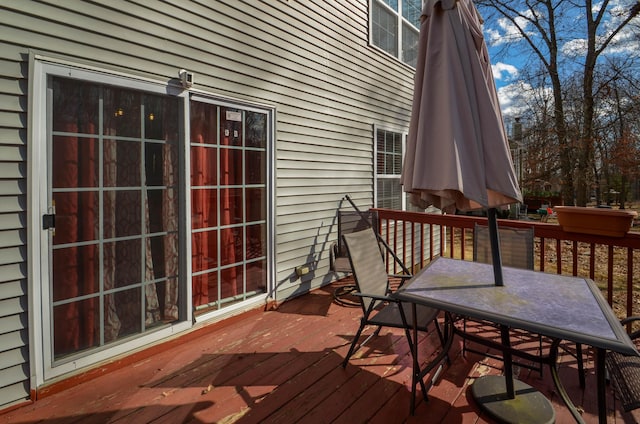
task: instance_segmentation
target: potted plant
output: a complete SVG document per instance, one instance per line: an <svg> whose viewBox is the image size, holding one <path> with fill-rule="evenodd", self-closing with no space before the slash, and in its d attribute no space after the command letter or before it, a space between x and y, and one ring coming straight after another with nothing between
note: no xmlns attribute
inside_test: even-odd
<svg viewBox="0 0 640 424"><path fill-rule="evenodd" d="M562 227L564 231L618 237L623 237L630 229L634 218L638 215L635 211L573 206L558 206L553 208L557 215L558 222Z"/></svg>

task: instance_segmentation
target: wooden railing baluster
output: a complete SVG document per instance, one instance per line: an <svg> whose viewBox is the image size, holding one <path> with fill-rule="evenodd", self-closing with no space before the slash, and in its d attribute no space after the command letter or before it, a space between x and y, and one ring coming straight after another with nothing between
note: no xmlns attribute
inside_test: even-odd
<svg viewBox="0 0 640 424"><path fill-rule="evenodd" d="M497 224L523 228L534 228L536 243L536 259L537 269L543 272L555 262L555 273L563 274L563 261L571 260L571 274L575 276L583 275L596 281L610 304L616 303L618 313L640 314L640 306L634 312L634 254L640 254L640 233L630 232L623 237L616 237L566 232L559 225L528 220L501 220ZM374 209L378 215L380 232L385 235L385 239L414 272L425 266L437 255L472 260L472 238L468 236L476 223L487 225L484 217L397 211L385 209ZM551 242L555 241L556 250L555 255L546 245L547 240ZM616 248L626 248L626 255ZM588 261L583 261L584 255L588 255ZM428 227L429 234L425 238L425 231ZM397 269L389 264L390 271ZM617 276L616 270L624 270ZM640 270L636 270L635 274L640 276ZM622 275L626 269L626 276Z"/></svg>

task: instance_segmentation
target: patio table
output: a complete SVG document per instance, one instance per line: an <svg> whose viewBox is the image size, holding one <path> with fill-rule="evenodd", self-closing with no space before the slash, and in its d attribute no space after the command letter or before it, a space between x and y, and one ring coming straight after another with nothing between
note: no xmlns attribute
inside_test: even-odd
<svg viewBox="0 0 640 424"><path fill-rule="evenodd" d="M446 312L445 331L447 338L446 346L437 358L421 370L417 357L417 332L413 332L413 376L411 409L414 409L416 385L448 353L454 334L465 335L452 324L457 315L493 322L501 326L501 340L500 347L504 354L505 368L505 377L489 376L478 378L475 383L480 389L473 391L482 408L486 408L490 414L495 415L496 397L486 402L487 394L482 392L495 384L495 378L501 378L506 389L506 400L504 391L495 394L506 402L525 393L532 393L535 398L531 407L543 414L546 408L551 408L550 403L538 392L512 378L511 355L522 355L509 344L508 328L515 328L546 336L553 340L548 356L538 358L550 366L552 377L557 389L576 421L582 422L582 418L565 391L558 376L557 363L558 346L562 339L594 347L597 351L596 365L599 423L606 423L604 359L607 349L625 354L640 355L595 283L590 279L505 267L503 271L504 286L495 286L492 265L476 262L439 257L418 273L393 295L398 300L434 307ZM494 383L482 382L486 377L493 377Z"/></svg>

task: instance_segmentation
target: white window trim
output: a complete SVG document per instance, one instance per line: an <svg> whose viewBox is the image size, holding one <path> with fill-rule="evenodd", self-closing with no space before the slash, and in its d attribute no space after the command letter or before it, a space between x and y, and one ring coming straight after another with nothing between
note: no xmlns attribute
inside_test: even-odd
<svg viewBox="0 0 640 424"><path fill-rule="evenodd" d="M402 153L402 164L404 164L404 159L406 151L407 132L373 124L373 168L374 172L373 203L377 208L378 202L378 181L379 177L377 157L378 150L377 143L377 133L379 130L397 133L402 135L402 141L401 145ZM401 198L401 206L403 211L407 211L407 200L404 194ZM382 174L386 176L390 174ZM399 174L396 178L400 178ZM381 178L385 178L383 175Z"/></svg>
<svg viewBox="0 0 640 424"><path fill-rule="evenodd" d="M368 43L370 47L375 49L393 59L414 71L415 67L403 60L403 49L402 24L405 22L413 26L413 25L402 16L402 13L394 10L381 0L369 0L368 29ZM397 47L398 51L397 57L373 43L373 21L372 16L374 3L381 7L383 7L395 15L397 19L398 27L398 43ZM400 1L399 7L402 7L401 0ZM417 28L418 34L419 32L419 28Z"/></svg>

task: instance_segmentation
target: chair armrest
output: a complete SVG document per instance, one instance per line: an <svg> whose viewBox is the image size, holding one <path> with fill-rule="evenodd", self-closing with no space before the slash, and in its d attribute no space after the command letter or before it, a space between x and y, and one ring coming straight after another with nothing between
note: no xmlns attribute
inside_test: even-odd
<svg viewBox="0 0 640 424"><path fill-rule="evenodd" d="M373 299L371 300L387 301L399 303L400 301L396 299L392 298L388 296L382 296L369 294L358 292L353 292L352 295L364 298Z"/></svg>
<svg viewBox="0 0 640 424"><path fill-rule="evenodd" d="M622 319L620 322L623 326L632 323L636 321L640 321L640 316L629 316L629 317ZM630 333L629 336L632 340L637 338L640 337L640 330L637 330Z"/></svg>
<svg viewBox="0 0 640 424"><path fill-rule="evenodd" d="M389 277L402 279L403 280L407 280L413 277L413 275L401 274L389 274Z"/></svg>
<svg viewBox="0 0 640 424"><path fill-rule="evenodd" d="M623 319L619 322L623 325L627 325L625 324L629 323L640 320L640 316L630 316L628 317Z"/></svg>
<svg viewBox="0 0 640 424"><path fill-rule="evenodd" d="M397 278L401 280L400 283L396 289L396 290L402 287L407 281L413 277L413 275L407 274L392 274L394 275L390 275L390 277L395 278Z"/></svg>

